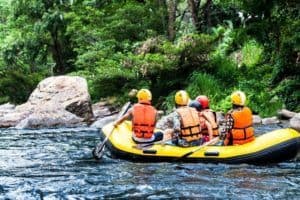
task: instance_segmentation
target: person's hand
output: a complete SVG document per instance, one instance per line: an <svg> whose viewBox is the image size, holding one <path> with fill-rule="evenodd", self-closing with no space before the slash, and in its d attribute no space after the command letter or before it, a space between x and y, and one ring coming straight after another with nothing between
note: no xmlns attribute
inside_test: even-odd
<svg viewBox="0 0 300 200"><path fill-rule="evenodd" d="M113 125L115 128L119 125L118 124L117 122L114 122Z"/></svg>

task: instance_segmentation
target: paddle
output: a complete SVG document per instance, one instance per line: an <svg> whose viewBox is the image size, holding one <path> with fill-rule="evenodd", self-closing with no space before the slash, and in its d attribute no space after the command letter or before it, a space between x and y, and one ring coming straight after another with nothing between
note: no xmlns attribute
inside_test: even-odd
<svg viewBox="0 0 300 200"><path fill-rule="evenodd" d="M101 144L101 142L97 144L98 145L94 148L92 153L93 153L94 158L98 160L101 159L104 153L105 145L109 138L112 134L115 128L114 126L113 126L111 131L109 133L105 138ZM119 118L122 117L129 109L131 105L130 101L129 103L128 101L123 107L118 116L117 119L121 119Z"/></svg>
<svg viewBox="0 0 300 200"><path fill-rule="evenodd" d="M168 139L155 142L147 143L143 143L137 144L132 146L132 148L134 148L142 150L147 147L148 147L159 144L165 145L165 143L171 140L172 140L172 138L168 138Z"/></svg>
<svg viewBox="0 0 300 200"><path fill-rule="evenodd" d="M217 137L203 144L197 148L196 148L191 151L187 153L186 153L180 157L178 158L181 159L185 158L194 153L200 150L204 147L209 145L214 144L219 141L219 137Z"/></svg>

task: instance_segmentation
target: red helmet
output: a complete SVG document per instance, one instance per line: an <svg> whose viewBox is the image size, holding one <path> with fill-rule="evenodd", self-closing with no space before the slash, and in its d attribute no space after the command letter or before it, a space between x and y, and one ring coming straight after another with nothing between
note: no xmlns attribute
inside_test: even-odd
<svg viewBox="0 0 300 200"><path fill-rule="evenodd" d="M209 101L208 97L204 95L201 95L197 97L196 100L201 104L203 109L209 108Z"/></svg>

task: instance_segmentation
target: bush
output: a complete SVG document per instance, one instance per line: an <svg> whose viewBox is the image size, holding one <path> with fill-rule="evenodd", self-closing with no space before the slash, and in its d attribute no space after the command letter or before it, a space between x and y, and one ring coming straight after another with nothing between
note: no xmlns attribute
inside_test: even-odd
<svg viewBox="0 0 300 200"><path fill-rule="evenodd" d="M263 50L262 46L258 44L255 40L251 40L247 42L246 42L243 47L242 50L242 63L246 65L248 67L253 67L259 63L261 61Z"/></svg>
<svg viewBox="0 0 300 200"><path fill-rule="evenodd" d="M0 79L0 97L1 95L0 103L4 103L8 101L12 103L16 103L17 104L21 103L26 102L29 96L36 87L37 85L45 76L44 74L40 73L24 74L23 72L15 70L16 71L9 70L2 74L5 76Z"/></svg>

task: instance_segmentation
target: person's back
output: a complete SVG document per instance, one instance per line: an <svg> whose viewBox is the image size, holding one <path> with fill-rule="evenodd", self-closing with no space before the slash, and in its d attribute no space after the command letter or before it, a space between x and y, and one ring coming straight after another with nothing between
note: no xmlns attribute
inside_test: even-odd
<svg viewBox="0 0 300 200"><path fill-rule="evenodd" d="M150 139L153 135L154 130L156 121L156 117L157 113L156 109L152 106L151 107L150 102L145 101L143 102L135 103L132 109L132 114L133 118L132 121L133 127L134 137L139 138Z"/></svg>
<svg viewBox="0 0 300 200"><path fill-rule="evenodd" d="M188 94L184 91L178 91L175 96L175 103L177 108L176 109L174 113L173 122L174 122L173 133L173 143L174 143L180 146L193 146L200 145L201 143L201 131L198 113L195 109L187 106L189 99Z"/></svg>
<svg viewBox="0 0 300 200"><path fill-rule="evenodd" d="M214 137L218 137L219 135L219 128L216 117L216 113L212 110L209 107L209 100L207 96L201 95L196 98L196 99L201 105L201 109L199 117L200 117L202 132L205 135L209 135L207 126L206 126L204 122L207 121L208 121L212 128L213 136Z"/></svg>
<svg viewBox="0 0 300 200"><path fill-rule="evenodd" d="M240 91L239 91L232 93L231 97L233 105L233 109L227 113L227 114L225 118L226 122L226 130L227 134L225 139L224 142L225 145L239 145L247 143L252 141L255 139L254 132L252 117L252 113L250 109L249 108L245 106L246 97L244 93Z"/></svg>
<svg viewBox="0 0 300 200"><path fill-rule="evenodd" d="M185 106L184 106L176 109L176 111L179 115L181 119L181 133L179 136L180 139L183 139L187 141L188 142L196 141L200 139L201 137L200 120L199 122L198 112L193 108Z"/></svg>
<svg viewBox="0 0 300 200"><path fill-rule="evenodd" d="M133 133L132 138L134 142L139 143L148 143L158 141L163 139L163 134L162 132L158 132L154 133L155 126L157 119L157 110L151 105L152 95L150 91L146 89L142 89L137 92L138 103L134 104L132 108L120 119L115 122L113 126L117 126L125 120L128 119L132 119L132 131Z"/></svg>

